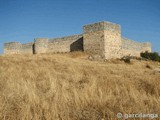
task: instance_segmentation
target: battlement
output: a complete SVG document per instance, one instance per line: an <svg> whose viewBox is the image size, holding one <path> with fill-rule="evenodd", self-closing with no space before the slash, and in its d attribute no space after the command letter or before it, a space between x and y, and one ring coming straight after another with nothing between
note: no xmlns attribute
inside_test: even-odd
<svg viewBox="0 0 160 120"><path fill-rule="evenodd" d="M139 56L141 52L147 51L151 52L151 43L147 42L143 43L138 42L125 38L121 36L121 26L118 24L113 23L105 21L101 21L103 22L92 23L94 24L88 24L83 26L83 34L74 35L57 38L36 38L35 37L34 42L23 44L16 42L5 43L4 46L4 54L30 54L51 53L67 52L78 51L84 51L89 53L94 56L98 56L104 59L119 58L126 55Z"/></svg>

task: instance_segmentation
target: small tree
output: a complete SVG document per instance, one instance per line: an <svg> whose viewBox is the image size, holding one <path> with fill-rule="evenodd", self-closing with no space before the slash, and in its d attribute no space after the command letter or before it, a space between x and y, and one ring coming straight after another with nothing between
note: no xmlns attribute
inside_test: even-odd
<svg viewBox="0 0 160 120"><path fill-rule="evenodd" d="M149 59L149 53L150 52L146 51L143 53L144 52L140 53L141 57L148 59Z"/></svg>
<svg viewBox="0 0 160 120"><path fill-rule="evenodd" d="M159 57L158 53L155 52L151 54L150 55L151 60L158 61L159 61Z"/></svg>
<svg viewBox="0 0 160 120"><path fill-rule="evenodd" d="M146 52L140 54L141 56L141 57L155 61L160 61L160 57L157 52L150 52L150 54L147 50Z"/></svg>

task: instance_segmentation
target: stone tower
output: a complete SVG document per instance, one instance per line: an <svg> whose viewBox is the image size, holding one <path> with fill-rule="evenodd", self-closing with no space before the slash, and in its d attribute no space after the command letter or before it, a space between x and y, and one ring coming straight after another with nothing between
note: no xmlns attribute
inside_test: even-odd
<svg viewBox="0 0 160 120"><path fill-rule="evenodd" d="M93 55L99 55L103 58L107 59L114 58L119 58L121 57L120 52L121 46L121 30L120 25L111 23L109 22L99 22L97 23L86 25L83 27L84 32L83 36L84 42L84 51L85 51L92 54Z"/></svg>
<svg viewBox="0 0 160 120"><path fill-rule="evenodd" d="M34 53L37 54L42 53L46 53L48 48L48 38L35 38L34 45Z"/></svg>

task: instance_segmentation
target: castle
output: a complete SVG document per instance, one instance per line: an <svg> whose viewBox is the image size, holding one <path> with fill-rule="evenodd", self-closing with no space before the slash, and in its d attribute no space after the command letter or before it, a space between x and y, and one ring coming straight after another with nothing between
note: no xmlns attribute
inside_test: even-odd
<svg viewBox="0 0 160 120"><path fill-rule="evenodd" d="M89 53L94 56L99 56L105 59L117 58L121 58L121 57L130 55L131 56L140 56L140 53L146 51L151 52L151 44L147 42L145 43L141 43L130 40L121 36L121 26L110 22L102 21L103 22L99 22L83 26L83 34L68 36L67 37L55 38L47 39L49 38L35 38L34 42L29 43L25 44L22 44L18 42L13 42L5 43L4 46L4 54L29 54L50 53L56 53L78 51L84 51Z"/></svg>

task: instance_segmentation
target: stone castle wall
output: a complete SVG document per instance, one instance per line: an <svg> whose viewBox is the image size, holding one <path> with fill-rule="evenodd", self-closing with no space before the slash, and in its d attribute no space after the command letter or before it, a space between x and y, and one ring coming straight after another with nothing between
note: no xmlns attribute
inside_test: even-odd
<svg viewBox="0 0 160 120"><path fill-rule="evenodd" d="M22 43L15 42L11 42L9 43L5 43L4 48L4 53L7 54L33 54L33 47L34 43L20 44Z"/></svg>
<svg viewBox="0 0 160 120"><path fill-rule="evenodd" d="M19 54L20 52L21 46L22 44L18 42L12 42L8 43L5 43L4 46L4 53L7 54Z"/></svg>
<svg viewBox="0 0 160 120"><path fill-rule="evenodd" d="M80 50L83 51L83 35L79 34L81 35L76 35L70 36L59 38L49 39L48 46L48 51L46 51L50 53L65 52L69 52L76 51Z"/></svg>
<svg viewBox="0 0 160 120"><path fill-rule="evenodd" d="M33 50L34 44L32 41L32 43L22 44L20 49L20 53L23 54L33 54Z"/></svg>
<svg viewBox="0 0 160 120"><path fill-rule="evenodd" d="M122 37L121 41L122 39L122 53L121 51L123 57L124 56L129 56L127 55L136 56L140 56L140 53L143 52L147 51L151 52L151 44L149 43L142 43L131 40L126 38Z"/></svg>
<svg viewBox="0 0 160 120"><path fill-rule="evenodd" d="M104 22L100 22L86 25L83 28L83 34L68 36L67 37L55 38L47 39L49 38L35 38L34 42L25 44L23 44L16 42L5 43L4 46L4 53L7 54L30 54L49 53L70 52L75 51L79 51L79 50L87 52L93 55L94 56L100 56L100 57L105 59L118 58L129 55L134 56L140 56L141 51L142 52L147 51L151 52L151 44L149 43L141 43L130 40L121 36L121 26L117 24L112 23L103 21Z"/></svg>
<svg viewBox="0 0 160 120"><path fill-rule="evenodd" d="M5 43L4 48L4 53L7 54L31 54L48 53L59 53L77 51L83 51L83 35L79 34L81 35L75 35L59 38L47 39L49 38L35 38L34 42L25 44L22 44L17 42Z"/></svg>

